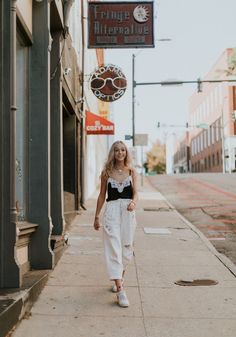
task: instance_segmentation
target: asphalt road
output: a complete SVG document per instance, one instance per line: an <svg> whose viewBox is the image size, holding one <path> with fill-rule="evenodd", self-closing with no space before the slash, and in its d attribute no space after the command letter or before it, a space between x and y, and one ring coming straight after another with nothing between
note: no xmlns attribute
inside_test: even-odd
<svg viewBox="0 0 236 337"><path fill-rule="evenodd" d="M198 174L159 175L147 177L155 188L163 194L166 198L179 212L199 229L209 239L219 252L224 254L236 265L236 173L229 174L213 173L200 173Z"/></svg>

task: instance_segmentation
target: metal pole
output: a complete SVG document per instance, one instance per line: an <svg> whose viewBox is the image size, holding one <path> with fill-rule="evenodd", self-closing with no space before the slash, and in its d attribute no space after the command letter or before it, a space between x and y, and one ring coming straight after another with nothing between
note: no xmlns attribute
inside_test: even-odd
<svg viewBox="0 0 236 337"><path fill-rule="evenodd" d="M229 151L228 149L229 159L229 174L233 173L232 172L232 156L231 141L231 137L229 134L228 143L228 147Z"/></svg>
<svg viewBox="0 0 236 337"><path fill-rule="evenodd" d="M236 81L236 80L225 79L219 80L201 80L197 79L199 80L190 80L180 81L176 80L172 81L167 81L149 82L135 82L135 86L146 85L155 85L168 86L172 86L188 84L193 84L195 83L199 85L202 83L224 83L222 82L231 83L235 83Z"/></svg>
<svg viewBox="0 0 236 337"><path fill-rule="evenodd" d="M85 205L85 178L86 180L85 171L85 133L84 129L85 125L84 108L85 108L83 99L80 107L81 116L80 129L80 169L80 182L80 206L84 209L86 209L84 203ZM82 0L81 3L81 11L82 15L81 20L81 25L82 43L82 47L81 66L81 97L83 98L84 96L84 82L85 60L85 42L84 21L84 0Z"/></svg>
<svg viewBox="0 0 236 337"><path fill-rule="evenodd" d="M141 186L143 186L143 146L141 146Z"/></svg>
<svg viewBox="0 0 236 337"><path fill-rule="evenodd" d="M222 131L222 136L221 134L222 140L222 173L225 174L225 148L224 133L224 106L223 104L221 111L221 115L222 125L221 127Z"/></svg>
<svg viewBox="0 0 236 337"><path fill-rule="evenodd" d="M135 77L135 56L136 55L132 54L132 144L134 148L135 146L135 88L136 84L134 79Z"/></svg>
<svg viewBox="0 0 236 337"><path fill-rule="evenodd" d="M16 102L16 0L12 0L11 5L11 64L11 72L10 76L11 80L11 101L10 125L11 131L10 148L10 155L11 167L10 180L11 206L10 204L11 212L11 222L13 226L16 226L17 215L16 206L16 164L15 166L16 160L16 141L15 143L16 136L16 109L17 111Z"/></svg>

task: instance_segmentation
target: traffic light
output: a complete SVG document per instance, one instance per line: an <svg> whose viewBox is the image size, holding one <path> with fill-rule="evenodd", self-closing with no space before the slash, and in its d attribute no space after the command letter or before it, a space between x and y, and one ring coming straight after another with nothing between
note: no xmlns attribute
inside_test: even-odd
<svg viewBox="0 0 236 337"><path fill-rule="evenodd" d="M158 122L157 125L158 129L160 126L160 122Z"/></svg>
<svg viewBox="0 0 236 337"><path fill-rule="evenodd" d="M235 122L236 120L236 111L233 111L232 114L232 121Z"/></svg>
<svg viewBox="0 0 236 337"><path fill-rule="evenodd" d="M197 81L197 91L198 93L202 92L202 82L200 78L198 78Z"/></svg>

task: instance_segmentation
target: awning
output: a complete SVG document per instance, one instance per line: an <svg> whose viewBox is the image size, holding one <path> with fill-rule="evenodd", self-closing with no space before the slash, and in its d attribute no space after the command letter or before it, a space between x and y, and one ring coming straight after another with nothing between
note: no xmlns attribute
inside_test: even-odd
<svg viewBox="0 0 236 337"><path fill-rule="evenodd" d="M92 134L108 134L113 135L114 133L114 123L110 122L110 121L95 114L89 111L86 111L86 122L85 127L86 125L86 131L87 135Z"/></svg>

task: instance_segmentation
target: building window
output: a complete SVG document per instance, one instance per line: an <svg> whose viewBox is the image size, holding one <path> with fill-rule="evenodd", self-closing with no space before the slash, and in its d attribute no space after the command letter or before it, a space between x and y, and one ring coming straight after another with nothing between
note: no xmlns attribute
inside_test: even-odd
<svg viewBox="0 0 236 337"><path fill-rule="evenodd" d="M212 165L214 168L215 164L215 154L213 154L212 157Z"/></svg>
<svg viewBox="0 0 236 337"><path fill-rule="evenodd" d="M217 152L216 157L216 163L218 167L220 163L219 155L219 152Z"/></svg>
<svg viewBox="0 0 236 337"><path fill-rule="evenodd" d="M210 127L207 131L208 141L208 148L211 144L211 134L210 130L211 132Z"/></svg>
<svg viewBox="0 0 236 337"><path fill-rule="evenodd" d="M207 169L207 158L205 156L204 161L204 168Z"/></svg>
<svg viewBox="0 0 236 337"><path fill-rule="evenodd" d="M222 140L223 133L223 129L222 118L220 118L220 124L219 122L220 126L220 137Z"/></svg>
<svg viewBox="0 0 236 337"><path fill-rule="evenodd" d="M201 151L203 151L204 147L204 132L202 132L201 135Z"/></svg>
<svg viewBox="0 0 236 337"><path fill-rule="evenodd" d="M207 130L204 130L204 148L207 148Z"/></svg>
<svg viewBox="0 0 236 337"><path fill-rule="evenodd" d="M201 152L200 151L200 138L198 135L197 140L197 153Z"/></svg>
<svg viewBox="0 0 236 337"><path fill-rule="evenodd" d="M213 145L215 140L214 139L215 126L214 123L211 127L211 139Z"/></svg>
<svg viewBox="0 0 236 337"><path fill-rule="evenodd" d="M211 158L212 157L208 156L208 167L210 170L211 166Z"/></svg>
<svg viewBox="0 0 236 337"><path fill-rule="evenodd" d="M220 141L219 140L219 132L220 124L219 126L219 121L218 119L215 123L216 137L216 142Z"/></svg>

